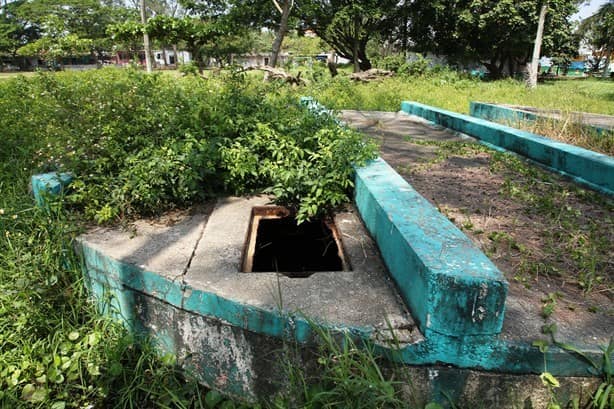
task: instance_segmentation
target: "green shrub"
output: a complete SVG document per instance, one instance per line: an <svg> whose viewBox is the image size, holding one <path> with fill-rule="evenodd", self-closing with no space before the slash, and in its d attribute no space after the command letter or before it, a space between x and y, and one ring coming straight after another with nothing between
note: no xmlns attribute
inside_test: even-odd
<svg viewBox="0 0 614 409"><path fill-rule="evenodd" d="M184 206L216 194L237 194L265 190L274 194L278 201L296 209L299 220L307 219L347 200L352 181L352 163L360 163L374 156L374 146L363 143L357 133L341 129L331 119L315 116L299 105L298 97L287 92L283 84L266 84L242 74L233 73L210 79L190 76L178 79L162 74L148 75L139 71L110 69L78 74L41 75L28 79L23 78L0 87L5 99L16 102L5 108L8 118L0 120L15 133L8 136L10 149L19 149L19 139L25 135L37 147L35 164L39 171L58 170L71 172L77 176L67 200L91 218L101 223L128 217L155 213L178 206Z"/></svg>
<svg viewBox="0 0 614 409"><path fill-rule="evenodd" d="M199 67L198 66L195 62L191 61L191 62L180 64L178 68L178 71L185 76L190 75L198 75L199 71Z"/></svg>

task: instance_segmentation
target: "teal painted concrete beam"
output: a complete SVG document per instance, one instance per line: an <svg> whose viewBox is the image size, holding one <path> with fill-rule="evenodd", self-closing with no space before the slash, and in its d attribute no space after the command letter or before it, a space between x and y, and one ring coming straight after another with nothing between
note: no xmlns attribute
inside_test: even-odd
<svg viewBox="0 0 614 409"><path fill-rule="evenodd" d="M50 195L53 196L60 195L65 187L69 185L73 179L73 175L66 173L50 172L52 173L39 174L32 176L31 179L32 191L37 205L42 206L46 204L46 197Z"/></svg>
<svg viewBox="0 0 614 409"><path fill-rule="evenodd" d="M416 115L443 126L472 136L482 141L505 149L514 152L548 167L562 174L572 177L575 181L607 194L614 195L614 158L578 147L558 142L521 130L461 114L436 108L418 103L404 101L401 105L401 109L406 113Z"/></svg>
<svg viewBox="0 0 614 409"><path fill-rule="evenodd" d="M512 124L522 121L534 122L538 119L553 120L554 118L538 114L525 110L493 104L472 101L470 104L470 116L483 119L489 121L503 121ZM579 123L584 127L602 135L613 132L612 129L586 123ZM581 121L581 113L576 113L574 114L578 121Z"/></svg>
<svg viewBox="0 0 614 409"><path fill-rule="evenodd" d="M507 283L502 274L486 256L459 230L416 191L382 159L377 159L367 166L356 169L355 201L365 224L378 244L383 259L386 264L414 318L419 322L422 332L432 331L450 336L487 335L500 333L503 322Z"/></svg>
<svg viewBox="0 0 614 409"><path fill-rule="evenodd" d="M292 340L304 344L312 343L316 336L314 332L318 328L335 333L345 333L362 342L371 343L373 334L370 328L331 326L324 323L313 322L297 313L291 314L276 310L267 310L221 297L213 292L186 287L180 280L174 280L149 272L141 270L127 263L112 259L82 244L79 249L83 257L86 283L94 298L98 300L101 311L122 321L133 331L146 333L154 338L166 351L173 351L174 345L180 335L157 331L153 333L146 330L146 324L138 320L146 308L138 298L150 298L166 308L167 316L182 311L224 323L234 328L279 339ZM542 373L544 363L544 356L539 349L528 344L500 341L496 335L448 336L428 329L425 334L425 341L403 347L376 345L377 353L401 364L420 365L447 364L465 368L481 369L511 373ZM589 363L579 356L551 347L545 355L548 370L556 376L594 376ZM595 361L600 360L600 350L588 347L576 346Z"/></svg>
<svg viewBox="0 0 614 409"><path fill-rule="evenodd" d="M344 332L357 337L367 339L372 335L373 329L350 326L330 326L315 321L311 322L298 314L288 314L278 310L269 310L238 302L220 296L213 292L184 285L181 278L172 279L159 274L141 269L131 264L116 260L82 243L78 243L78 253L82 256L87 285L98 300L104 301L99 308L104 312L111 312L118 318L127 323L130 328L134 327L135 307L133 302L127 297L122 289L127 289L148 295L163 301L173 307L207 317L214 317L239 328L260 334L303 342L307 342L313 338L314 325L333 331ZM108 294L113 295L113 299L109 299Z"/></svg>
<svg viewBox="0 0 614 409"><path fill-rule="evenodd" d="M500 106L479 102L472 101L470 104L470 116L490 121L504 121L512 124L521 121L535 121L539 116L531 112L523 111L507 107Z"/></svg>

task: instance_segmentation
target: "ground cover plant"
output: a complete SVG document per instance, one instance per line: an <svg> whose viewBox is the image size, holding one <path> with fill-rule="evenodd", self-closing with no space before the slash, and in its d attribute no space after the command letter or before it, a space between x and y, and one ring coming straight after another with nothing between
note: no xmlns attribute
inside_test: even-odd
<svg viewBox="0 0 614 409"><path fill-rule="evenodd" d="M41 170L71 171L77 179L72 186L73 191L66 199L83 210L88 217L102 223L156 212L188 204L219 194L256 192L265 189L273 193L279 202L295 209L299 221L316 215L347 200L351 182L352 163L360 163L374 155L374 149L357 134L337 126L331 118L312 114L278 84L266 85L240 74L206 79L190 76L180 80L161 75L145 75L137 71L108 70L76 75L41 75L31 80L20 78L4 87L7 97L20 100L9 107L3 126L9 130L9 138L18 139L23 132L45 141L36 154L35 167Z"/></svg>
<svg viewBox="0 0 614 409"><path fill-rule="evenodd" d="M468 114L470 101L512 104L561 110L565 112L580 111L614 115L614 82L610 80L590 79L549 81L541 84L534 90L527 89L523 81L509 79L497 81L482 81L471 76L446 69L426 70L422 75L402 75L372 83L354 83L345 76L338 77L331 81L315 83L313 94L318 96L320 102L333 109L351 109L393 111L400 111L400 102L404 100L414 101L462 113Z"/></svg>

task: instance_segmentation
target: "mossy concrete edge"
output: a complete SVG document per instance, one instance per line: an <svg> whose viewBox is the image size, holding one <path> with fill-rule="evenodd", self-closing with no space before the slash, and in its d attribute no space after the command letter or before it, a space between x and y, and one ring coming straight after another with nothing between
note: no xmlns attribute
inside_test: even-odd
<svg viewBox="0 0 614 409"><path fill-rule="evenodd" d="M170 315L183 311L204 319L213 320L233 329L283 340L314 346L318 329L339 334L348 334L354 340L374 344L372 329L347 326L335 326L313 321L299 313L293 314L267 310L218 296L213 292L191 288L182 283L181 279L172 279L153 272L146 271L127 263L113 259L77 240L76 247L82 258L86 286L104 314L115 317L136 333L144 333L154 338L160 347L167 351L175 352L181 349L175 345L186 343L179 334L172 331L151 331L149 323L143 321L143 298L155 301ZM496 335L482 335L451 337L427 329L424 341L408 345L391 345L375 344L376 353L400 364L413 365L425 365L446 364L465 368L504 372L516 374L544 372L544 361L549 372L557 376L594 376L590 366L584 359L553 346L544 354L532 345L499 340ZM599 349L587 347L580 349L588 356L598 360Z"/></svg>

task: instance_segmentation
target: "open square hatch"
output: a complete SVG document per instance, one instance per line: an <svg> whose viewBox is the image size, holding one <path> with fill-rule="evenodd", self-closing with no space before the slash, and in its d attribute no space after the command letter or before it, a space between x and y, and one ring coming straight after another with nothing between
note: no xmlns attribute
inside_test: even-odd
<svg viewBox="0 0 614 409"><path fill-rule="evenodd" d="M349 271L343 252L343 248L334 221L329 218L317 219L297 225L296 221L287 208L279 206L259 206L252 209L251 221L244 253L242 272L278 272L290 277L306 277L316 272Z"/></svg>

